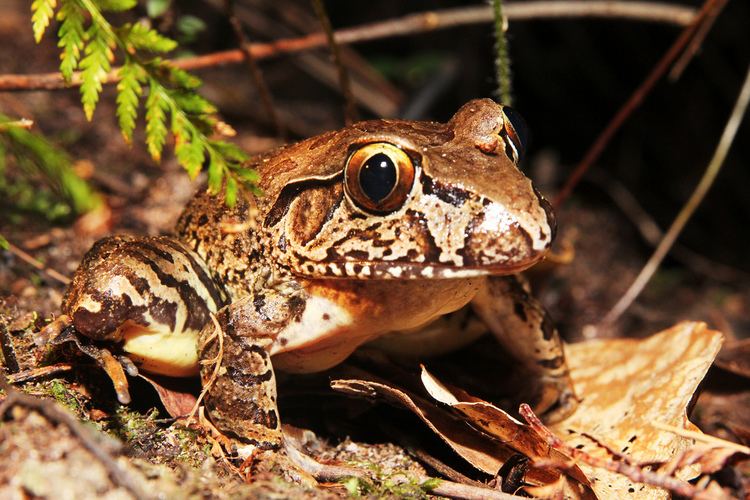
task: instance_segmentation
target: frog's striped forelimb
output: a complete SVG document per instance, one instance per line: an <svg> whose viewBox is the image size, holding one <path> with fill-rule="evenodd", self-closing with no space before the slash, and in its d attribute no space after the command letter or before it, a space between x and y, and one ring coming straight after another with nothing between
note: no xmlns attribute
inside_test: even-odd
<svg viewBox="0 0 750 500"><path fill-rule="evenodd" d="M553 322L543 307L529 292L527 285L520 276L489 277L484 287L472 301L473 308L510 354L518 360L526 372L530 375L529 380L536 381L537 387L533 390L534 408L537 413L542 414L548 422L558 421L572 413L578 404L566 362L561 338Z"/></svg>

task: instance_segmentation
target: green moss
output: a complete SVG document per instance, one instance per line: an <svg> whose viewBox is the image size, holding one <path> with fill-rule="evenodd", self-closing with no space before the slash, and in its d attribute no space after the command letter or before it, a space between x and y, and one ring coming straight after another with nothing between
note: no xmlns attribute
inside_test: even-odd
<svg viewBox="0 0 750 500"><path fill-rule="evenodd" d="M78 399L76 393L68 388L62 380L58 379L52 379L47 387L49 395L53 397L58 403L74 412L77 416L83 414L83 407L81 403Z"/></svg>
<svg viewBox="0 0 750 500"><path fill-rule="evenodd" d="M369 478L357 477L349 477L343 478L339 481L346 489L351 497L360 497L364 496L376 498L386 497L409 498L427 498L429 493L440 484L441 480L434 477L424 482L419 478L403 472L384 474L380 466L370 462L362 462L356 464L348 463L359 469L366 469L373 472L373 477Z"/></svg>

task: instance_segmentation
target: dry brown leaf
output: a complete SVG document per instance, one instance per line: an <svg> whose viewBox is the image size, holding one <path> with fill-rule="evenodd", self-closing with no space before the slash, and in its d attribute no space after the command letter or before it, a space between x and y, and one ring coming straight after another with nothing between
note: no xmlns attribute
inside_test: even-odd
<svg viewBox="0 0 750 500"><path fill-rule="evenodd" d="M466 424L444 409L410 392L383 383L365 380L335 380L331 382L332 389L351 395L371 398L379 397L405 407L414 413L434 432L459 455L479 470L492 475L496 474L505 462L516 453L513 449L491 439L465 425ZM529 470L525 478L528 482L538 485L545 485L556 481L561 475L555 470L534 468Z"/></svg>
<svg viewBox="0 0 750 500"><path fill-rule="evenodd" d="M578 447L593 456L606 457L609 452L581 434L592 435L615 451L626 454L636 463L668 462L694 444L694 440L654 427L654 422L691 430L698 430L687 420L686 409L698 385L703 378L720 348L723 338L721 333L709 330L703 322L684 322L645 339L623 339L590 341L567 346L566 353L577 393L582 400L574 415L550 427L572 447ZM669 494L661 489L636 483L618 474L580 464L600 498L664 499ZM677 475L686 480L696 474L683 468Z"/></svg>
<svg viewBox="0 0 750 500"><path fill-rule="evenodd" d="M152 375L147 376L140 374L138 376L148 382L156 391L163 405L171 417L176 418L182 417L188 415L194 407L197 399L195 395L196 389L193 385L184 380Z"/></svg>
<svg viewBox="0 0 750 500"><path fill-rule="evenodd" d="M720 352L716 360L716 365L725 370L735 374L746 378L750 378L750 339L742 339L744 340L733 341L724 346Z"/></svg>
<svg viewBox="0 0 750 500"><path fill-rule="evenodd" d="M528 426L520 422L501 409L490 403L478 399L467 394L459 389L448 388L422 367L421 379L425 387L432 397L459 412L475 427L533 460L556 461L561 463L568 462L570 458L550 448L546 441L536 433ZM582 472L576 466L567 471L571 476L579 482L587 485L588 481Z"/></svg>

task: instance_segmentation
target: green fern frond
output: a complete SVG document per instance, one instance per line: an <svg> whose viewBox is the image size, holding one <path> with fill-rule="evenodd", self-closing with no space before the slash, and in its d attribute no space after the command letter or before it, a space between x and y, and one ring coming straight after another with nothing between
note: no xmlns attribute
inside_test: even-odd
<svg viewBox="0 0 750 500"><path fill-rule="evenodd" d="M60 66L60 71L67 82L71 80L73 72L77 69L81 54L84 49L85 41L84 12L77 0L63 0L60 9L57 14L57 19L60 24L58 35L59 38L58 45L62 50L60 57L61 61Z"/></svg>
<svg viewBox="0 0 750 500"><path fill-rule="evenodd" d="M137 5L137 0L95 0L95 2L101 11L120 12L132 9Z"/></svg>
<svg viewBox="0 0 750 500"><path fill-rule="evenodd" d="M195 92L173 91L171 94L178 107L182 109L185 113L198 116L205 115L210 115L217 112L217 110L215 106L204 98Z"/></svg>
<svg viewBox="0 0 750 500"><path fill-rule="evenodd" d="M221 190L225 174L228 169L225 159L213 148L209 148L208 183L208 191L212 194L218 194Z"/></svg>
<svg viewBox="0 0 750 500"><path fill-rule="evenodd" d="M0 186L0 195L10 198L15 207L40 213L51 220L69 215L73 213L82 214L95 208L101 204L101 198L85 181L76 174L70 157L43 136L20 127L8 127L0 136L0 150L4 149L15 158L16 164L30 179L42 174L51 191L40 189L38 185L23 181ZM9 117L0 114L0 123L8 123ZM4 177L0 171L0 185ZM4 162L4 152L0 152Z"/></svg>
<svg viewBox="0 0 750 500"><path fill-rule="evenodd" d="M36 42L39 43L42 38L54 15L54 10L57 5L57 0L34 0L31 5L32 17L32 25L34 37Z"/></svg>
<svg viewBox="0 0 750 500"><path fill-rule="evenodd" d="M109 77L116 49L125 58L118 74L116 113L123 136L128 143L132 141L144 88L149 88L145 101L145 132L147 149L154 160L160 162L169 132L173 134L175 156L193 180L205 166L208 172L209 191L216 194L224 187L228 206L235 204L240 186L256 191L257 172L243 167L247 155L235 145L210 138L213 134L222 133L215 106L196 92L202 83L200 79L154 55L168 52L177 48L177 43L144 23L129 23L114 27L102 12L119 12L131 9L137 5L137 0L34 0L32 5L34 34L38 41L49 25L59 1L60 7L56 17L60 24L58 45L62 51L60 69L65 79L70 81L76 68L81 71L81 100L86 118L91 120L101 94L103 82Z"/></svg>
<svg viewBox="0 0 750 500"><path fill-rule="evenodd" d="M133 53L137 50L142 50L161 53L169 52L173 50L177 47L177 42L167 37L162 35L155 30L141 23L124 25L120 31L122 40L124 41L129 52Z"/></svg>
<svg viewBox="0 0 750 500"><path fill-rule="evenodd" d="M166 124L167 112L169 110L168 103L162 96L161 86L152 77L149 81L149 93L145 103L146 113L146 142L148 150L153 159L158 162L160 161L163 148L166 140L167 130Z"/></svg>
<svg viewBox="0 0 750 500"><path fill-rule="evenodd" d="M172 131L175 141L175 155L178 161L187 171L191 179L195 179L202 168L206 157L206 145L204 137L195 127L181 110L177 109L172 100Z"/></svg>
<svg viewBox="0 0 750 500"><path fill-rule="evenodd" d="M121 79L117 86L118 91L116 100L117 108L116 112L121 130L126 142L130 143L132 139L132 134L134 130L138 112L139 100L142 94L142 83L145 76L142 68L131 60L129 60L120 68L119 75Z"/></svg>
<svg viewBox="0 0 750 500"><path fill-rule="evenodd" d="M236 204L237 198L238 188L238 184L234 177L230 175L226 176L225 195L225 202L227 206L232 207Z"/></svg>
<svg viewBox="0 0 750 500"><path fill-rule="evenodd" d="M201 79L191 74L186 71L171 65L168 65L170 82L180 88L188 90L194 90L202 85Z"/></svg>
<svg viewBox="0 0 750 500"><path fill-rule="evenodd" d="M239 163L245 162L249 157L247 153L234 144L224 141L212 140L210 142L210 146L218 151L221 155L234 162ZM251 182L257 180L257 173L256 176Z"/></svg>
<svg viewBox="0 0 750 500"><path fill-rule="evenodd" d="M97 24L92 24L86 34L88 40L84 52L84 56L80 63L82 83L80 88L81 98L86 118L91 120L102 89L102 83L111 69L111 62L114 58L113 49L114 41L105 30L100 29Z"/></svg>

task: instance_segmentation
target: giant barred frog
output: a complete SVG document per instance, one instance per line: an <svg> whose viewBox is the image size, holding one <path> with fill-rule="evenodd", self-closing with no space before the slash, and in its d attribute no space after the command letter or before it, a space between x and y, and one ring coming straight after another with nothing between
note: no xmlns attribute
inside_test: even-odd
<svg viewBox="0 0 750 500"><path fill-rule="evenodd" d="M341 362L359 346L382 336L398 350L419 348L430 352L470 342L480 330L459 331L468 321L450 321L459 314L481 321L523 365L538 383L536 408L554 419L570 411L575 401L559 337L549 318L515 274L542 260L554 237L555 223L548 204L516 166L525 145L515 112L488 99L469 101L446 124L389 120L364 121L260 156L248 165L259 171L263 197L248 197L229 209L221 198L198 193L180 217L174 237L113 236L97 242L83 260L64 298L62 321L86 337L116 343L143 371L174 376L198 375L201 359L214 360L221 344L221 374L207 392L206 403L212 422L234 439L262 449L278 449L281 439L273 369L302 373L323 370ZM210 362L201 368L204 384L215 370Z"/></svg>

